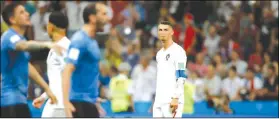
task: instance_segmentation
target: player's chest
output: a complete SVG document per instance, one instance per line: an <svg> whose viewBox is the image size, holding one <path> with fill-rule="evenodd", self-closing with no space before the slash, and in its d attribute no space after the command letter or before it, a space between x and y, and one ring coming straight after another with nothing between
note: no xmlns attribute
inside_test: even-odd
<svg viewBox="0 0 279 119"><path fill-rule="evenodd" d="M174 65L174 61L175 57L173 53L165 52L161 53L160 53L157 58L158 58L157 61L158 65L161 66L166 67L170 67Z"/></svg>
<svg viewBox="0 0 279 119"><path fill-rule="evenodd" d="M95 41L91 41L93 42L89 42L87 45L87 52L85 57L89 58L87 59L90 60L94 60L95 61L100 60L100 50L97 42Z"/></svg>

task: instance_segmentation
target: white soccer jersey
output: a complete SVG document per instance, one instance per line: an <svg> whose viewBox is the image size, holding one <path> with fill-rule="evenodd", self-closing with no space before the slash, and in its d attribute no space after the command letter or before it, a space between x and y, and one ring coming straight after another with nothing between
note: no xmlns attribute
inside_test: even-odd
<svg viewBox="0 0 279 119"><path fill-rule="evenodd" d="M178 92L180 92L179 99L179 103L184 103L184 88L179 88L181 89L177 90L177 79L181 77L176 73L181 73L183 72L184 77L182 78L186 78L185 74L186 62L187 60L186 53L183 48L174 42L173 43L169 48L165 49L163 48L159 50L156 56L157 64L157 74L156 93L154 106L158 106L166 104L170 104L171 101L173 96Z"/></svg>
<svg viewBox="0 0 279 119"><path fill-rule="evenodd" d="M42 117L51 117L55 116L55 113L53 113L58 111L54 109L59 109L64 108L63 103L62 84L62 72L66 63L65 62L66 52L70 45L70 41L67 37L63 37L60 41L57 42L57 46L58 45L64 49L66 49L62 52L62 56L57 54L53 49L50 50L47 59L47 73L49 81L49 87L56 97L58 101L58 103L53 105L51 103L50 105L50 100L48 100L45 107L43 112ZM45 93L41 96L46 97L46 95Z"/></svg>

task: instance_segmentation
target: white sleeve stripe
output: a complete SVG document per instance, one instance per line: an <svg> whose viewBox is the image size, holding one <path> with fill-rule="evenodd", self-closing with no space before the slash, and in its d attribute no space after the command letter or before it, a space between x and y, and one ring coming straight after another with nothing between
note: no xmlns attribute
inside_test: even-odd
<svg viewBox="0 0 279 119"><path fill-rule="evenodd" d="M17 35L13 35L10 39L11 44L12 43L15 43L20 40L20 37Z"/></svg>
<svg viewBox="0 0 279 119"><path fill-rule="evenodd" d="M69 52L69 53L68 57L74 60L77 60L80 53L79 49L75 48L71 48Z"/></svg>

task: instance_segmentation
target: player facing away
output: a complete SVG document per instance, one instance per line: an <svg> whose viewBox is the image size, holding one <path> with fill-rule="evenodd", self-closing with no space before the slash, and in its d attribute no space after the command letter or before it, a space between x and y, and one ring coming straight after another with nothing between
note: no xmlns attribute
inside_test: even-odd
<svg viewBox="0 0 279 119"><path fill-rule="evenodd" d="M50 88L54 94L57 98L58 101L57 104L51 104L49 99L47 102L44 108L42 113L42 117L66 117L63 104L62 85L62 72L64 68L65 64L65 62L66 52L70 45L70 41L66 36L66 31L68 24L68 19L66 15L65 15L61 12L56 11L51 13L49 17L49 21L47 25L47 31L53 42L55 43L64 49L64 50L61 55L57 54L53 49L50 50L47 59L47 76L48 74L49 84ZM48 97L44 92L40 97L36 98L33 102L33 106L39 109Z"/></svg>
<svg viewBox="0 0 279 119"><path fill-rule="evenodd" d="M74 34L71 38L71 42L70 47L67 54L66 61L66 65L63 72L62 76L63 82L62 80L63 88L63 95L65 110L67 117L86 117L95 118L100 117L95 103L98 97L98 81L99 69L100 51L97 40L94 38L97 30L101 30L104 26L109 20L107 13L107 6L101 3L97 2L97 3L86 6L83 12L83 18L85 23L81 29Z"/></svg>
<svg viewBox="0 0 279 119"><path fill-rule="evenodd" d="M158 51L156 56L157 64L157 75L156 90L155 101L153 107L153 117L182 117L183 106L184 98L184 82L186 78L185 72L186 62L187 59L186 54L183 48L177 44L172 40L173 30L171 24L167 21L163 21L159 23L158 28L158 36L159 40L163 43L163 48Z"/></svg>
<svg viewBox="0 0 279 119"><path fill-rule="evenodd" d="M7 5L4 9L2 13L2 18L10 27L1 37L1 117L31 117L30 111L27 104L27 95L28 81L29 77L42 87L50 98L53 104L57 102L56 98L44 80L39 74L34 67L29 61L30 56L28 51L33 51L38 50L44 48L51 48L53 44L51 43L41 43L33 41L27 41L25 37L23 36L25 32L28 25L31 25L29 18L29 13L25 10L24 6L15 2L10 3L12 4Z"/></svg>

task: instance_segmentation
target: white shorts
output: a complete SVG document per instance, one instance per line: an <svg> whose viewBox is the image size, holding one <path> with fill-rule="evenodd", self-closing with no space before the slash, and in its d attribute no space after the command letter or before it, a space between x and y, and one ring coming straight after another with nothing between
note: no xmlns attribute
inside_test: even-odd
<svg viewBox="0 0 279 119"><path fill-rule="evenodd" d="M170 104L165 104L157 106L155 104L153 107L153 117L166 117L173 118L174 114L171 112ZM183 110L184 106L185 105L181 103L178 105L178 109L177 107L175 117L178 118L182 118Z"/></svg>
<svg viewBox="0 0 279 119"><path fill-rule="evenodd" d="M50 104L50 100L48 100L44 108L42 113L42 117L66 117L65 111L64 108L59 108L56 104L52 105L54 104Z"/></svg>

